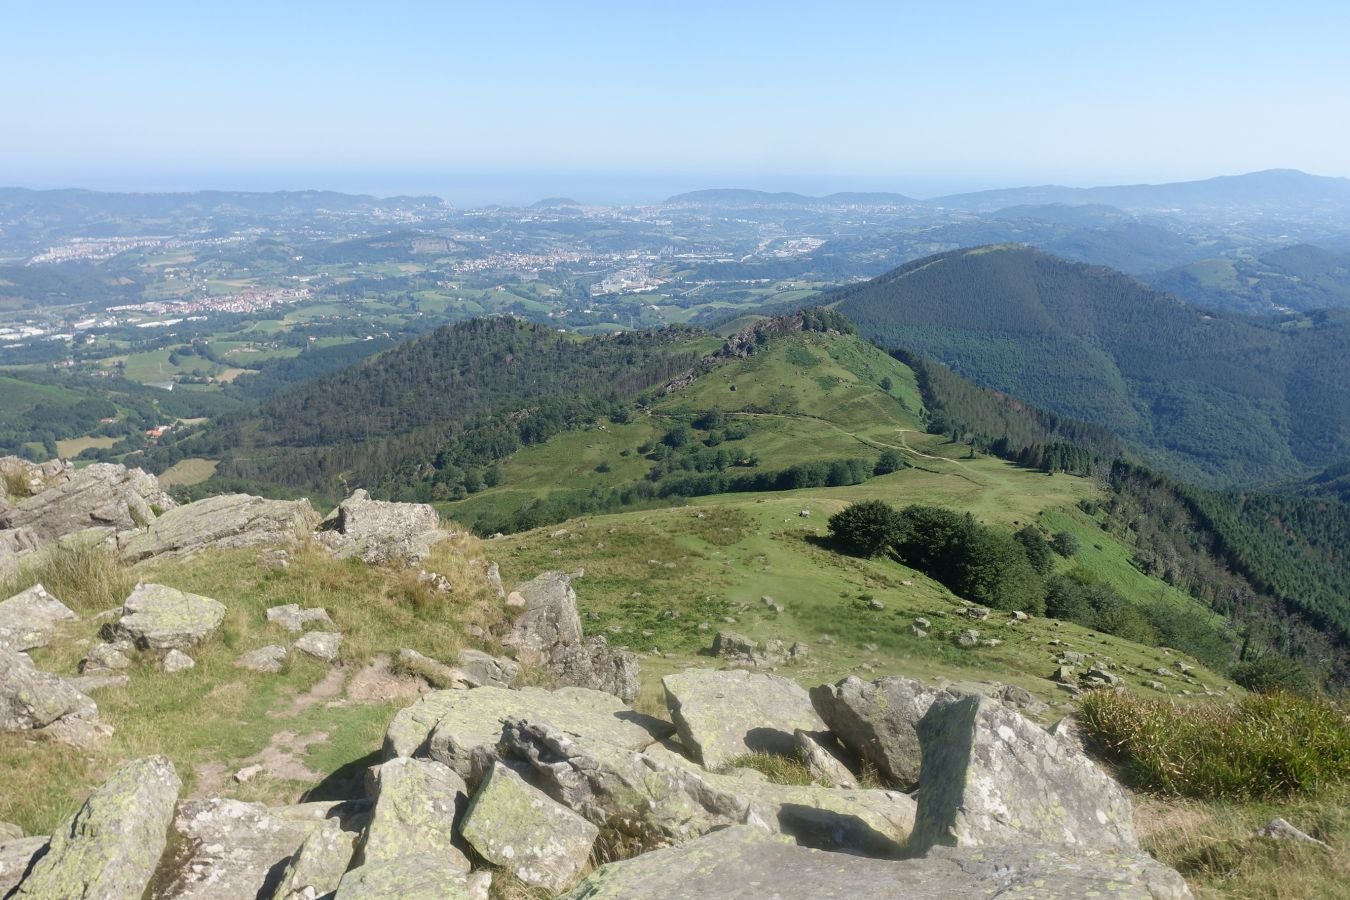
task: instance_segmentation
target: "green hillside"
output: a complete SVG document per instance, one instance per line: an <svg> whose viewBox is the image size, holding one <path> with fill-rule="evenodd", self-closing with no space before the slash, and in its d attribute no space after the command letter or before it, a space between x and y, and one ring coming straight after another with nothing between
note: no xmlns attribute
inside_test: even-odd
<svg viewBox="0 0 1350 900"><path fill-rule="evenodd" d="M1206 312L1108 269L1070 263L1021 246L1000 245L946 253L920 260L874 280L830 294L834 308L856 322L863 336L934 358L981 385L1021 397L1048 410L1109 428L1135 447L1143 457L1187 479L1214 484L1263 484L1309 474L1350 455L1350 371L1343 364L1350 347L1350 320L1343 314L1320 314L1278 326L1238 316Z"/></svg>
<svg viewBox="0 0 1350 900"><path fill-rule="evenodd" d="M1298 244L1254 257L1207 259L1162 272L1147 279L1157 289L1167 291L1198 305L1219 309L1264 314L1290 310L1301 312L1337 308L1350 308L1350 256L1307 244Z"/></svg>

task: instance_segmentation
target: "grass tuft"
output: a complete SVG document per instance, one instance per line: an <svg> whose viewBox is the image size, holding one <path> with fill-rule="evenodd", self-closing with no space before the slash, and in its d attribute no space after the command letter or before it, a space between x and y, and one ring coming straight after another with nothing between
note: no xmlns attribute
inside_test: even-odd
<svg viewBox="0 0 1350 900"><path fill-rule="evenodd" d="M765 775L769 781L776 784L807 786L817 782L811 772L797 756L758 752L743 755L728 761L724 769L745 768L752 769Z"/></svg>
<svg viewBox="0 0 1350 900"><path fill-rule="evenodd" d="M0 585L0 598L10 596L35 584L41 584L55 597L80 615L87 615L120 606L135 586L136 578L111 549L102 544L71 541L34 554L25 560L16 573Z"/></svg>
<svg viewBox="0 0 1350 900"><path fill-rule="evenodd" d="M1079 714L1087 736L1105 755L1120 766L1125 777L1138 788L1175 796L1233 799L1270 798L1317 792L1350 782L1350 715L1332 702L1278 693L1248 696L1233 705L1183 708L1167 700L1138 698L1121 692L1096 690L1083 699Z"/></svg>

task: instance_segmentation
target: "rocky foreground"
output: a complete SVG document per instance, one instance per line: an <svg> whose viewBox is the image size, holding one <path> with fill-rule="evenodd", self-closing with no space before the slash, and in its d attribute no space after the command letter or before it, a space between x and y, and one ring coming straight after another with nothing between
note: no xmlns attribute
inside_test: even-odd
<svg viewBox="0 0 1350 900"><path fill-rule="evenodd" d="M663 679L666 719L637 713L638 658L597 638L584 639L569 575L549 571L507 593L487 564L482 575L512 615L498 641L515 659L465 649L452 664L403 649L400 661L451 688L424 694L389 722L380 763L343 799L272 807L225 798L183 799L181 778L167 758L153 756L124 762L52 836L30 836L0 822L0 898L280 898L284 900L521 896L520 889L569 898L1064 897L1189 897L1184 880L1139 849L1128 794L1085 754L1067 720L1049 731L1020 713L1016 694L985 696L900 678L850 679L809 690L768 671L689 669ZM100 540L131 562L221 547L280 547L303 539L377 565L415 565L444 534L429 507L373 501L359 491L322 522L305 501L281 502L235 494L177 507L146 474L119 468L20 467L0 460L0 473L27 483L29 497L0 508L0 569L61 540ZM193 650L212 639L228 610L214 599L143 583L108 614L75 679L38 670L25 652L55 639L75 614L37 585L0 604L0 728L84 746L109 732L88 692L108 684L139 655L171 675L194 665ZM324 609L288 605L266 610L266 621L291 633L293 640L241 654L234 665L261 673L277 671L292 652L335 664L343 638ZM777 784L746 763L775 757L799 759L809 777ZM517 686L526 670L554 687Z"/></svg>

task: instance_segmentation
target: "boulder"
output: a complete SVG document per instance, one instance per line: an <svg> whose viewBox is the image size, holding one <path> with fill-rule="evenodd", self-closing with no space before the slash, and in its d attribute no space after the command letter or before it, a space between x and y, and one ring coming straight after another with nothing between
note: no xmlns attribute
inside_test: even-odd
<svg viewBox="0 0 1350 900"><path fill-rule="evenodd" d="M472 868L469 859L459 846L456 836L456 826L468 802L467 789L463 780L449 768L437 762L423 759L395 758L379 766L376 776L375 803L359 855L363 865L384 862L419 854L429 854L453 866L463 874Z"/></svg>
<svg viewBox="0 0 1350 900"><path fill-rule="evenodd" d="M215 798L185 800L179 807L173 824L182 849L172 870L159 879L164 884L155 895L176 900L233 900L244 897L270 897L280 884L283 868L313 834L329 827L343 834L340 824L361 822L364 805L321 802L269 808L260 803ZM346 833L349 859L354 836Z"/></svg>
<svg viewBox="0 0 1350 900"><path fill-rule="evenodd" d="M857 779L850 767L844 760L844 752L833 735L828 733L814 732L797 729L794 734L797 755L815 779L829 786L844 788L856 787Z"/></svg>
<svg viewBox="0 0 1350 900"><path fill-rule="evenodd" d="M42 900L57 898L105 898L109 900L141 900L161 858L181 783L170 760L162 756L136 759L121 766L103 785L96 789L77 812L53 833L48 851L19 886L15 897Z"/></svg>
<svg viewBox="0 0 1350 900"><path fill-rule="evenodd" d="M33 496L22 500L0 513L0 529L28 528L43 543L89 528L104 526L121 530L139 528L153 522L159 513L177 505L159 486L155 477L141 470L110 463L96 463L72 473L68 480L61 481Z"/></svg>
<svg viewBox="0 0 1350 900"><path fill-rule="evenodd" d="M893 676L869 682L851 676L835 684L813 688L809 694L815 709L843 745L860 758L869 761L888 782L907 789L918 783L921 757L916 725L937 698L954 696L947 692L933 689L911 679Z"/></svg>
<svg viewBox="0 0 1350 900"><path fill-rule="evenodd" d="M173 509L157 518L144 529L120 533L117 537L119 552L125 560L136 562L154 558L179 556L209 548L228 549L259 547L276 547L297 542L310 532L318 518L308 500L284 501L266 499L243 494L231 494L210 497Z"/></svg>
<svg viewBox="0 0 1350 900"><path fill-rule="evenodd" d="M303 608L293 603L266 609L266 617L268 622L278 624L288 631L295 633L303 631L306 626L312 624L321 624L330 626L334 624L326 609L319 607Z"/></svg>
<svg viewBox="0 0 1350 900"><path fill-rule="evenodd" d="M45 836L25 838L21 836L0 838L0 898L8 898L13 890L47 850L50 839Z"/></svg>
<svg viewBox="0 0 1350 900"><path fill-rule="evenodd" d="M402 503L372 500L366 490L357 490L320 524L317 538L339 558L357 557L369 564L414 565L423 561L430 553L432 546L451 535L441 529L439 516L434 508L427 504Z"/></svg>
<svg viewBox="0 0 1350 900"><path fill-rule="evenodd" d="M759 752L787 755L795 751L795 730L824 731L826 726L814 710L808 693L794 682L776 675L752 673L743 670L721 671L691 669L663 677L667 705L682 743L692 756L709 769L720 768L738 756Z"/></svg>
<svg viewBox="0 0 1350 900"><path fill-rule="evenodd" d="M717 831L682 846L658 850L601 867L559 900L618 900L654 896L653 886L659 885L661 900L762 900L814 900L825 897L913 898L924 900L982 900L992 897L1033 897L1048 900L1105 896L1178 900L1192 896L1180 876L1143 853L1072 853L1044 848L973 851L941 850L924 859L898 860L865 859L796 846L748 825Z"/></svg>
<svg viewBox="0 0 1350 900"><path fill-rule="evenodd" d="M192 657L176 649L170 649L161 660L161 667L164 672L172 674L188 670L194 668L196 664Z"/></svg>
<svg viewBox="0 0 1350 900"><path fill-rule="evenodd" d="M462 649L458 656L458 669L473 686L510 687L515 681L519 673L519 665L514 661L501 657L495 657L481 651L470 649Z"/></svg>
<svg viewBox="0 0 1350 900"><path fill-rule="evenodd" d="M1326 843L1309 835L1291 824L1283 818L1277 817L1254 831L1256 836L1272 840L1305 844L1318 847L1322 849L1330 849Z"/></svg>
<svg viewBox="0 0 1350 900"><path fill-rule="evenodd" d="M485 577L489 590L499 599L505 599L506 594L500 574L500 569L498 563L494 562L487 565L485 572Z"/></svg>
<svg viewBox="0 0 1350 900"><path fill-rule="evenodd" d="M989 698L968 696L935 701L916 726L922 749L922 784L911 852L922 852L936 845L975 847L1022 845L1063 845L1086 848L1138 850L1130 801L1124 789L1086 757L1076 743L1057 738L1002 703Z"/></svg>
<svg viewBox="0 0 1350 900"><path fill-rule="evenodd" d="M525 782L520 776L497 762L490 768L471 801L461 827L462 837L486 860L511 872L525 884L559 892L575 882L585 867L598 832L594 825Z"/></svg>
<svg viewBox="0 0 1350 900"><path fill-rule="evenodd" d="M36 584L0 603L0 645L19 652L46 646L61 623L78 620L76 614L47 592L41 584Z"/></svg>
<svg viewBox="0 0 1350 900"><path fill-rule="evenodd" d="M234 665L238 668L260 673L273 674L280 672L284 666L288 655L287 648L277 645L270 645L245 652L235 659Z"/></svg>
<svg viewBox="0 0 1350 900"><path fill-rule="evenodd" d="M333 900L450 900L472 900L465 875L453 862L435 855L413 855L376 863L365 864L350 870L343 875Z"/></svg>
<svg viewBox="0 0 1350 900"><path fill-rule="evenodd" d="M316 900L321 897L326 897L336 890L353 857L355 834L345 831L329 818L311 831L280 875L276 888L272 895L273 900Z"/></svg>
<svg viewBox="0 0 1350 900"><path fill-rule="evenodd" d="M639 680L640 669L638 659L634 653L609 646L605 637L596 635L579 644L555 646L551 659L545 667L556 685L581 687L606 692L630 703L636 699L640 689Z"/></svg>
<svg viewBox="0 0 1350 900"><path fill-rule="evenodd" d="M216 600L157 584L139 583L124 603L121 616L116 622L105 625L102 631L103 637L108 641L128 640L141 650L189 649L210 637L221 625L227 608Z"/></svg>
<svg viewBox="0 0 1350 900"><path fill-rule="evenodd" d="M734 662L750 664L754 664L757 647L757 642L738 633L723 630L716 633L711 649L713 655L719 658Z"/></svg>
<svg viewBox="0 0 1350 900"><path fill-rule="evenodd" d="M78 665L79 672L87 674L108 673L120 671L130 668L132 662L116 645L108 643L99 643L90 647L85 656Z"/></svg>
<svg viewBox="0 0 1350 900"><path fill-rule="evenodd" d="M69 724L77 720L92 725L98 722L98 710L95 702L59 676L36 669L27 655L0 647L0 732L25 731ZM59 727L54 736L62 737Z"/></svg>
<svg viewBox="0 0 1350 900"><path fill-rule="evenodd" d="M639 751L673 731L665 722L637 713L610 694L579 688L563 688L553 691L530 687L518 690L484 687L468 691L434 691L399 712L393 719L386 734L385 751L393 756L430 755L468 779L472 773L470 758L476 747L491 747L500 740L506 720L514 716L547 723L565 732L586 735L595 740Z"/></svg>
<svg viewBox="0 0 1350 900"><path fill-rule="evenodd" d="M0 530L0 578L8 579L17 571L23 558L40 548L41 540L31 528L20 528L18 529ZM2 517L5 509L4 503L0 499L0 517Z"/></svg>
<svg viewBox="0 0 1350 900"><path fill-rule="evenodd" d="M343 637L341 633L313 631L305 634L293 643L293 648L320 661L331 664L337 661Z"/></svg>

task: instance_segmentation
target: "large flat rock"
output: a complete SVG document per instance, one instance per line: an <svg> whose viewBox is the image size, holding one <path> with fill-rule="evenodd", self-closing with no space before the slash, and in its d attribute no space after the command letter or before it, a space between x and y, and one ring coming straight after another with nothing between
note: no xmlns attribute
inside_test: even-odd
<svg viewBox="0 0 1350 900"><path fill-rule="evenodd" d="M636 712L614 696L603 692L571 687L550 691L537 688L514 690L490 687L431 692L397 714L386 733L385 751L394 757L427 754L456 770L463 777L471 777L470 755L476 747L491 747L500 739L505 721L512 717L545 722L565 731L638 751L671 733L670 725Z"/></svg>
<svg viewBox="0 0 1350 900"><path fill-rule="evenodd" d="M77 812L53 832L49 850L20 885L15 897L48 900L56 898L99 898L103 900L141 900L160 861L181 783L170 760L162 756L136 759L121 766L103 785L96 789Z"/></svg>
<svg viewBox="0 0 1350 900"><path fill-rule="evenodd" d="M974 696L934 703L917 725L923 753L921 787L911 851L922 852L936 845L975 847L1030 845L1063 845L1077 848L1138 850L1130 800L1122 787L1087 757L1075 741L1061 740L997 700Z"/></svg>
<svg viewBox="0 0 1350 900"><path fill-rule="evenodd" d="M104 627L109 640L129 640L142 650L189 649L210 637L221 625L227 608L216 600L159 584L140 583L125 601L121 617L115 622Z"/></svg>
<svg viewBox="0 0 1350 900"><path fill-rule="evenodd" d="M806 691L794 682L780 676L736 670L727 671L691 669L663 677L667 704L682 743L692 756L710 770L725 766L737 757L758 752L790 756L795 750L795 730L825 731L825 724L817 714Z"/></svg>
<svg viewBox="0 0 1350 900"><path fill-rule="evenodd" d="M13 650L24 651L45 646L49 643L61 623L78 619L75 613L54 597L49 594L41 584L36 584L0 603L0 646L6 646Z"/></svg>
<svg viewBox="0 0 1350 900"><path fill-rule="evenodd" d="M343 876L333 900L475 900L469 891L465 874L444 858L423 854L403 857L359 866L350 870Z"/></svg>
<svg viewBox="0 0 1350 900"><path fill-rule="evenodd" d="M122 532L117 536L119 551L123 558L134 562L160 557L178 556L208 548L231 549L258 547L276 547L294 543L309 533L319 519L308 500L281 501L241 494L230 494L211 497L170 510L138 530Z"/></svg>
<svg viewBox="0 0 1350 900"><path fill-rule="evenodd" d="M1073 853L1042 848L993 849L978 851L941 851L928 858L896 861L867 859L795 846L751 826L736 826L709 834L682 846L650 852L625 861L603 866L559 900L629 900L660 897L664 900L764 900L818 900L822 898L891 898L909 900L987 900L992 897L1067 900L1108 897L1120 900L1182 900L1191 896L1182 878L1143 853Z"/></svg>
<svg viewBox="0 0 1350 900"><path fill-rule="evenodd" d="M72 473L68 480L57 482L34 496L22 500L0 513L0 528L28 528L43 543L92 527L110 527L121 530L138 528L153 522L160 511L172 509L177 504L159 486L155 477L141 470L110 463L96 463Z"/></svg>

